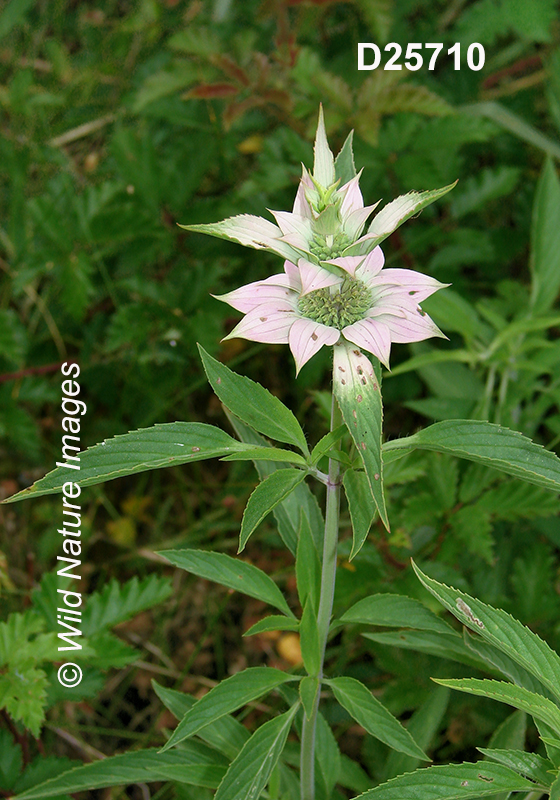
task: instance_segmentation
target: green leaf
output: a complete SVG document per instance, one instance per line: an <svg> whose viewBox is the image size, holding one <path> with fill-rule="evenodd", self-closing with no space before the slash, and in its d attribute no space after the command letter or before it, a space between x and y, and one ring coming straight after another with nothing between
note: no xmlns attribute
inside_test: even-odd
<svg viewBox="0 0 560 800"><path fill-rule="evenodd" d="M315 613L316 613L310 598L308 597L304 607L299 629L300 633L300 643L303 661L307 673L312 676L318 676L321 664L321 657L319 635Z"/></svg>
<svg viewBox="0 0 560 800"><path fill-rule="evenodd" d="M389 529L383 489L383 465L381 455L382 421L382 403L379 379L376 375L372 363L353 345L347 342L341 342L334 347L333 389L345 423L352 437L364 466L372 495L383 523Z"/></svg>
<svg viewBox="0 0 560 800"><path fill-rule="evenodd" d="M289 616L294 616L279 588L269 576L257 567L223 553L187 549L177 550L159 551L163 556L176 566L199 576L218 583L267 603L277 608Z"/></svg>
<svg viewBox="0 0 560 800"><path fill-rule="evenodd" d="M155 575L151 575L139 581L136 576L124 583L119 583L116 579L112 579L99 591L94 593L89 597L84 609L82 623L83 635L88 636L118 624L134 616L140 612L165 601L172 594L172 586L169 580Z"/></svg>
<svg viewBox="0 0 560 800"><path fill-rule="evenodd" d="M302 678L299 685L299 694L307 719L311 719L317 700L318 694L320 690L320 683L318 677L307 675Z"/></svg>
<svg viewBox="0 0 560 800"><path fill-rule="evenodd" d="M259 250L270 250L295 264L302 254L281 240L282 232L278 226L261 217L248 214L242 214L227 218L217 223L188 225L178 224L180 228L196 233L200 233L235 242Z"/></svg>
<svg viewBox="0 0 560 800"><path fill-rule="evenodd" d="M340 775L341 753L331 727L319 711L317 717L315 763L315 772L319 797L330 798Z"/></svg>
<svg viewBox="0 0 560 800"><path fill-rule="evenodd" d="M238 461L245 460L260 461L258 460L272 461L296 464L306 468L307 464L306 460L299 454L289 450L285 449L264 446L245 450L233 453L221 459L223 461Z"/></svg>
<svg viewBox="0 0 560 800"><path fill-rule="evenodd" d="M373 736L394 749L425 761L430 761L429 757L420 749L410 734L392 714L375 698L367 687L355 679L347 677L341 677L325 681L332 689L337 700L355 720Z"/></svg>
<svg viewBox="0 0 560 800"><path fill-rule="evenodd" d="M556 455L519 433L495 424L476 420L447 420L432 425L409 437L393 440L383 446L383 456L390 458L397 452L415 449L422 449L451 454L469 460L477 462L554 491L560 491L560 460Z"/></svg>
<svg viewBox="0 0 560 800"><path fill-rule="evenodd" d="M535 788L535 784L527 780L508 768L501 765L482 762L451 765L436 765L399 776L360 795L358 800L467 800L495 794L503 791L508 792L517 791L532 792Z"/></svg>
<svg viewBox="0 0 560 800"><path fill-rule="evenodd" d="M288 468L274 471L259 484L251 495L244 511L241 527L239 548L238 553L243 550L250 536L270 512L290 494L305 478L307 473L301 469Z"/></svg>
<svg viewBox="0 0 560 800"><path fill-rule="evenodd" d="M368 229L367 238L362 243L354 245L346 251L344 255L363 255L370 252L390 235L407 220L421 211L426 207L446 194L454 188L457 182L453 183L440 189L421 192L412 192L401 196L387 204L373 219Z"/></svg>
<svg viewBox="0 0 560 800"><path fill-rule="evenodd" d="M334 162L336 179L340 180L340 186L344 185L356 176L356 171L353 152L353 130L348 135L343 145Z"/></svg>
<svg viewBox="0 0 560 800"><path fill-rule="evenodd" d="M291 444L302 450L305 454L309 453L304 433L295 416L280 400L259 384L244 376L240 376L212 357L199 345L199 351L210 384L222 403L236 416L259 432L275 440Z"/></svg>
<svg viewBox="0 0 560 800"><path fill-rule="evenodd" d="M452 587L447 587L424 574L413 562L413 567L417 575L426 588L462 623L479 634L487 641L510 657L542 682L556 697L560 699L560 657L539 637L503 610L493 608Z"/></svg>
<svg viewBox="0 0 560 800"><path fill-rule="evenodd" d="M547 311L553 306L560 287L560 229L557 216L560 205L560 181L552 161L549 157L545 162L537 187L533 208L531 235L531 252L530 263L532 278L531 305L535 314L541 314Z"/></svg>
<svg viewBox="0 0 560 800"><path fill-rule="evenodd" d="M253 667L236 674L224 680L196 702L183 718L162 750L162 753L187 738L197 733L205 726L270 692L282 684L297 678L279 670L265 667Z"/></svg>
<svg viewBox="0 0 560 800"><path fill-rule="evenodd" d="M455 635L455 631L445 622L420 602L416 600L405 596L387 593L368 596L359 601L345 612L340 618L340 623L354 623L395 627L401 627L438 632Z"/></svg>
<svg viewBox="0 0 560 800"><path fill-rule="evenodd" d="M348 503L353 533L352 549L349 557L350 561L359 553L366 539L376 514L376 508L367 476L364 472L348 469L344 474L343 483Z"/></svg>
<svg viewBox="0 0 560 800"><path fill-rule="evenodd" d="M4 7L0 15L0 38L3 39L16 27L22 22L27 12L33 5L33 0L10 0Z"/></svg>
<svg viewBox="0 0 560 800"><path fill-rule="evenodd" d="M449 679L445 680L432 678L435 682L441 685L478 696L483 696L507 703L543 721L560 734L560 710L556 704L546 698L515 685L500 681L473 679Z"/></svg>
<svg viewBox="0 0 560 800"><path fill-rule="evenodd" d="M242 750L232 762L215 795L215 800L258 800L266 786L272 771L276 765L284 748L291 725L299 704L295 704L291 709L275 718L266 722L255 731Z"/></svg>
<svg viewBox="0 0 560 800"><path fill-rule="evenodd" d="M294 556L296 552L301 512L305 514L310 523L312 534L317 547L321 545L324 529L324 521L316 498L307 484L303 482L277 506L272 510L278 525L278 530L282 539ZM246 444L268 446L266 440L250 427L229 413L226 408L226 415L239 438ZM261 480L284 466L280 463L271 463L260 461L254 461L255 466Z"/></svg>
<svg viewBox="0 0 560 800"><path fill-rule="evenodd" d="M322 187L327 188L333 184L335 180L334 158L328 144L325 128L323 110L320 105L318 123L314 147L314 158L313 177Z"/></svg>
<svg viewBox="0 0 560 800"><path fill-rule="evenodd" d="M423 750L427 751L434 739L442 723L447 707L450 694L449 690L444 687L438 687L431 692L426 700L413 714L407 724L407 729L417 743ZM421 760L392 750L388 757L384 776L386 780L406 772L411 772L419 766Z"/></svg>
<svg viewBox="0 0 560 800"><path fill-rule="evenodd" d="M151 749L129 752L77 767L17 795L18 800L34 800L38 798L57 796L82 791L141 782L174 781L212 788L216 788L226 771L228 762L224 757L199 742L188 742L182 749L173 752L162 754L155 749Z"/></svg>
<svg viewBox="0 0 560 800"><path fill-rule="evenodd" d="M270 631L299 631L299 620L289 617L278 615L269 615L251 626L242 636L248 636Z"/></svg>
<svg viewBox="0 0 560 800"><path fill-rule="evenodd" d="M529 753L523 751L481 748L477 748L484 756L504 765L525 776L534 780L543 786L550 786L552 779L550 771L554 769L554 765L547 759L543 758L536 753Z"/></svg>
<svg viewBox="0 0 560 800"><path fill-rule="evenodd" d="M302 512L301 517L295 566L298 597L303 609L309 597L314 609L318 611L320 590L321 569L320 560L313 539L307 516Z"/></svg>
<svg viewBox="0 0 560 800"><path fill-rule="evenodd" d="M0 732L0 788L4 791L10 790L14 785L16 781L19 777L22 766L22 751L20 745L14 742L11 734L6 730L2 729Z"/></svg>
<svg viewBox="0 0 560 800"><path fill-rule="evenodd" d="M463 642L460 636L453 634L436 633L432 631L412 631L402 630L397 632L383 633L362 633L363 637L386 646L390 646L424 652L440 658L448 659L484 670L488 667L487 662L470 652Z"/></svg>
<svg viewBox="0 0 560 800"><path fill-rule="evenodd" d="M494 168L489 167L481 169L477 174L467 177L454 195L450 205L451 215L458 219L491 201L509 194L515 189L520 177L520 169L502 164Z"/></svg>
<svg viewBox="0 0 560 800"><path fill-rule="evenodd" d="M556 777L556 778L550 787L550 791L549 800L560 800L560 775Z"/></svg>
<svg viewBox="0 0 560 800"><path fill-rule="evenodd" d="M230 759L235 758L249 738L249 731L239 722L231 716L223 716L217 721L206 726L198 732L198 736L211 746ZM195 698L182 692L166 688L152 680L152 685L157 695L167 708L179 721L188 712L196 702Z"/></svg>
<svg viewBox="0 0 560 800"><path fill-rule="evenodd" d="M321 438L315 447L313 448L310 459L312 464L315 464L333 448L347 431L347 427L344 424L331 431Z"/></svg>
<svg viewBox="0 0 560 800"><path fill-rule="evenodd" d="M5 502L14 502L31 496L36 497L59 492L65 483L72 481L83 487L97 484L120 477L159 468L172 466L222 456L249 448L218 428L202 423L173 422L157 425L112 438L79 453L79 461L67 462L79 465L79 470L70 469L66 466L58 467L28 488L9 498ZM73 450L72 456L77 456Z"/></svg>

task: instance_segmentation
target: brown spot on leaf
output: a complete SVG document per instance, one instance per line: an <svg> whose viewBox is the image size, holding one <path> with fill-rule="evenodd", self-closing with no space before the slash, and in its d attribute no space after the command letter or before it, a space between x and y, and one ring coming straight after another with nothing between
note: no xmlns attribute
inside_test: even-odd
<svg viewBox="0 0 560 800"><path fill-rule="evenodd" d="M311 339L314 341L317 341L318 337L316 333L313 332L311 335Z"/></svg>
<svg viewBox="0 0 560 800"><path fill-rule="evenodd" d="M192 452L198 452L202 449L199 447L195 446L191 448L192 450Z"/></svg>
<svg viewBox="0 0 560 800"><path fill-rule="evenodd" d="M362 450L366 450L366 446L365 442L361 442L360 447L361 445Z"/></svg>
<svg viewBox="0 0 560 800"><path fill-rule="evenodd" d="M357 395L356 399L358 403L362 402L363 398L362 395Z"/></svg>
<svg viewBox="0 0 560 800"><path fill-rule="evenodd" d="M375 473L374 476L374 478L376 481L380 479L380 475L377 473Z"/></svg>

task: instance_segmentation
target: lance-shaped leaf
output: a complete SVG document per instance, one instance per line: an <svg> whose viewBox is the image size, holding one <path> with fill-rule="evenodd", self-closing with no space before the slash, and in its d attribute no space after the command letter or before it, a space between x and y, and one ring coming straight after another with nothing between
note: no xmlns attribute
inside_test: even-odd
<svg viewBox="0 0 560 800"><path fill-rule="evenodd" d="M185 463L223 456L250 448L218 428L207 424L192 422L175 422L156 425L152 427L117 436L80 452L73 450L66 463L78 465L79 469L60 466L26 489L9 498L5 502L14 502L22 499L60 492L64 484L71 481L83 487L97 484L120 477L159 468L180 465Z"/></svg>
<svg viewBox="0 0 560 800"><path fill-rule="evenodd" d="M401 775L362 794L355 800L468 800L504 792L522 791L530 792L536 789L536 784L524 778L505 766L481 761L477 763L467 763L452 765L437 765Z"/></svg>
<svg viewBox="0 0 560 800"><path fill-rule="evenodd" d="M280 536L290 551L295 555L297 547L299 526L301 513L305 514L310 523L312 535L317 547L321 546L324 529L324 521L316 498L306 483L302 482L279 504L272 510L277 523ZM252 445L267 446L266 440L250 427L226 411L226 415L239 438L245 443ZM261 480L283 466L279 461L275 463L259 460L254 462L257 471Z"/></svg>
<svg viewBox="0 0 560 800"><path fill-rule="evenodd" d="M349 468L344 474L343 483L348 503L353 533L353 542L349 560L353 559L361 549L366 539L376 514L376 508L366 473Z"/></svg>
<svg viewBox="0 0 560 800"><path fill-rule="evenodd" d="M547 311L555 302L560 286L560 227L558 223L558 209L560 205L560 182L552 160L548 158L545 162L536 190L531 230L531 257L530 262L532 277L531 305L537 314Z"/></svg>
<svg viewBox="0 0 560 800"><path fill-rule="evenodd" d="M316 548L306 514L302 511L301 515L296 558L296 575L298 595L302 609L309 598L314 609L317 610L319 605L321 574L320 558Z"/></svg>
<svg viewBox="0 0 560 800"><path fill-rule="evenodd" d="M554 765L549 760L542 757L536 753L532 753L516 750L477 748L483 755L520 773L544 786L550 786L553 778L551 771L554 770Z"/></svg>
<svg viewBox="0 0 560 800"><path fill-rule="evenodd" d="M474 695L486 697L507 703L535 717L544 722L560 734L560 710L556 704L546 698L515 685L501 681L472 679L432 679L438 684Z"/></svg>
<svg viewBox="0 0 560 800"><path fill-rule="evenodd" d="M300 254L280 238L284 235L281 229L275 224L261 217L247 214L241 214L226 219L217 223L188 225L178 225L180 227L193 232L206 234L260 250L269 250L296 264Z"/></svg>
<svg viewBox="0 0 560 800"><path fill-rule="evenodd" d="M61 796L83 791L141 782L146 783L169 780L211 788L216 788L226 771L228 762L226 758L200 742L189 742L183 749L169 753L161 754L155 749L141 750L122 754L74 768L27 790L18 795L18 800L35 800L41 798Z"/></svg>
<svg viewBox="0 0 560 800"><path fill-rule="evenodd" d="M195 734L205 726L234 711L268 693L282 684L297 678L279 670L265 667L248 668L226 679L212 689L194 704L185 715L162 750L162 753L187 738Z"/></svg>
<svg viewBox="0 0 560 800"><path fill-rule="evenodd" d="M299 469L279 469L272 473L259 484L251 495L244 511L241 528L239 548L238 553L243 550L249 537L270 512L290 494L305 478L306 472Z"/></svg>
<svg viewBox="0 0 560 800"><path fill-rule="evenodd" d="M356 176L356 171L353 152L353 130L348 135L343 145L334 162L335 174L341 185L344 185Z"/></svg>
<svg viewBox="0 0 560 800"><path fill-rule="evenodd" d="M313 178L322 186L327 188L333 184L335 180L335 175L334 158L328 144L325 128L323 111L322 106L320 106L318 123L314 147L314 159Z"/></svg>
<svg viewBox="0 0 560 800"><path fill-rule="evenodd" d="M440 658L448 659L473 666L484 671L488 671L488 665L484 660L480 659L466 647L461 637L454 633L446 634L429 631L400 630L395 632L381 633L362 633L363 637L383 645L424 652Z"/></svg>
<svg viewBox="0 0 560 800"><path fill-rule="evenodd" d="M294 414L277 398L259 384L244 376L240 376L212 357L199 345L199 352L210 384L221 401L233 414L259 432L275 440L294 445L307 454L308 450L305 436Z"/></svg>
<svg viewBox="0 0 560 800"><path fill-rule="evenodd" d="M234 718L230 716L224 716L215 722L204 727L198 734L204 741L230 759L235 758L249 738L250 734L246 727ZM152 680L152 685L157 695L169 711L179 720L185 715L196 702L195 698L182 692L165 687Z"/></svg>
<svg viewBox="0 0 560 800"><path fill-rule="evenodd" d="M347 677L341 677L325 681L332 689L337 700L356 721L369 733L392 748L398 751L426 761L430 761L429 757L421 750L410 734L392 714L373 695L369 689L357 680Z"/></svg>
<svg viewBox="0 0 560 800"><path fill-rule="evenodd" d="M383 465L381 455L382 417L382 403L379 379L371 362L355 346L344 341L334 346L333 389L345 423L349 430L364 465L369 486L380 516L385 526L389 529L383 489Z"/></svg>
<svg viewBox="0 0 560 800"><path fill-rule="evenodd" d="M356 603L341 616L340 621L344 623L354 623L394 627L400 627L439 632L456 636L456 632L443 620L417 600L401 595L380 593L366 597Z"/></svg>
<svg viewBox="0 0 560 800"><path fill-rule="evenodd" d="M263 601L277 608L290 617L294 616L279 588L269 576L257 567L241 560L222 553L190 549L161 551L159 553L176 566L201 577L221 584L229 588Z"/></svg>
<svg viewBox="0 0 560 800"><path fill-rule="evenodd" d="M311 719L314 710L316 706L321 684L318 678L307 675L300 680L299 689L300 697L307 719Z"/></svg>
<svg viewBox="0 0 560 800"><path fill-rule="evenodd" d="M444 195L454 188L455 182L440 189L421 192L411 192L396 199L389 203L373 218L366 235L352 247L345 251L345 255L363 255L369 253L407 220Z"/></svg>
<svg viewBox="0 0 560 800"><path fill-rule="evenodd" d="M284 748L291 725L299 704L296 704L287 712L265 723L256 730L237 757L232 762L215 795L215 800L258 800L266 786L272 771L276 765Z"/></svg>
<svg viewBox="0 0 560 800"><path fill-rule="evenodd" d="M248 636L273 631L299 631L299 620L289 617L278 615L270 615L253 624L242 636Z"/></svg>
<svg viewBox="0 0 560 800"><path fill-rule="evenodd" d="M383 446L383 457L387 461L397 458L404 452L416 449L430 450L449 454L480 463L556 492L560 491L560 459L554 454L521 434L496 424L475 420L446 420L430 426L409 437L393 440Z"/></svg>
<svg viewBox="0 0 560 800"><path fill-rule="evenodd" d="M440 583L424 574L413 562L413 566L417 575L426 588L458 619L469 628L477 632L487 641L505 653L541 681L556 697L560 700L560 657L543 640L504 611L487 605L463 592Z"/></svg>

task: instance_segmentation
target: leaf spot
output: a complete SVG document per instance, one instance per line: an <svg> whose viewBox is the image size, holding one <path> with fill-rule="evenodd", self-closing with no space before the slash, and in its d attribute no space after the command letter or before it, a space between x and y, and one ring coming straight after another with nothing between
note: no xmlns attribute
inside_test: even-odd
<svg viewBox="0 0 560 800"><path fill-rule="evenodd" d="M375 473L374 476L374 478L376 481L380 479L380 475L377 473Z"/></svg>
<svg viewBox="0 0 560 800"><path fill-rule="evenodd" d="M457 609L463 613L466 617L478 627L482 629L485 627L481 620L476 617L473 613L471 609L461 598L456 598L456 605Z"/></svg>
<svg viewBox="0 0 560 800"><path fill-rule="evenodd" d="M360 447L361 445L362 450L366 450L366 446L365 442L361 442Z"/></svg>
<svg viewBox="0 0 560 800"><path fill-rule="evenodd" d="M311 335L311 338L313 341L317 341L318 337L316 333L314 331Z"/></svg>
<svg viewBox="0 0 560 800"><path fill-rule="evenodd" d="M341 383L342 385L346 385L346 381L343 379L341 379Z"/></svg>
<svg viewBox="0 0 560 800"><path fill-rule="evenodd" d="M222 381L222 380L219 376L216 381L217 384L220 385Z"/></svg>
<svg viewBox="0 0 560 800"><path fill-rule="evenodd" d="M261 317L259 318L261 322L266 322L268 318L266 317Z"/></svg>
<svg viewBox="0 0 560 800"><path fill-rule="evenodd" d="M495 780L491 777L485 776L479 773L478 776L478 778L486 782L492 782Z"/></svg>
<svg viewBox="0 0 560 800"><path fill-rule="evenodd" d="M361 378L361 382L364 386L365 385L367 384L367 380L365 376Z"/></svg>
<svg viewBox="0 0 560 800"><path fill-rule="evenodd" d="M469 784L470 783L466 780L462 780L464 781L461 781L461 786L464 787L468 786Z"/></svg>
<svg viewBox="0 0 560 800"><path fill-rule="evenodd" d="M357 395L356 399L358 403L362 402L363 398L362 395Z"/></svg>
<svg viewBox="0 0 560 800"><path fill-rule="evenodd" d="M345 370L342 366L338 366L339 371L344 372L345 372Z"/></svg>
<svg viewBox="0 0 560 800"><path fill-rule="evenodd" d="M357 420L357 413L355 409L353 409L352 414L355 420L356 418Z"/></svg>
<svg viewBox="0 0 560 800"><path fill-rule="evenodd" d="M202 449L200 447L194 446L191 448L192 452L198 452Z"/></svg>

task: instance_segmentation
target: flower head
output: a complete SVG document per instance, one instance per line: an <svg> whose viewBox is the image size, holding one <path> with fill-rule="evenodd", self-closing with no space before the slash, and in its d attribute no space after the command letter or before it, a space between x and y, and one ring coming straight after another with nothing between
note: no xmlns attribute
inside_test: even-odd
<svg viewBox="0 0 560 800"><path fill-rule="evenodd" d="M383 269L384 259L381 248L377 247L365 257L344 257L333 260L344 275L334 275L304 259L299 259L297 266L288 260L284 264L284 272L242 287L218 298L246 315L226 338L240 337L260 342L289 344L298 370L323 346L336 344L341 337L374 355L388 368L391 342L411 342L444 335L417 304L444 285L411 269Z"/></svg>
<svg viewBox="0 0 560 800"><path fill-rule="evenodd" d="M315 142L313 172L309 173L304 166L292 211L270 211L276 223L254 215L241 215L208 225L182 226L191 230L229 239L254 248L268 250L285 258L284 272L250 284L220 297L246 315L227 338L241 337L261 342L289 344L299 369L324 345L333 345L342 337L376 356L388 367L391 342L412 342L443 334L419 306L420 302L444 285L415 271L400 269L383 269L384 258L379 244L407 219L453 188L454 184L438 190L407 194L387 204L374 218L364 234L367 221L379 203L365 207L353 159L351 133L336 159L329 148L321 108Z"/></svg>

